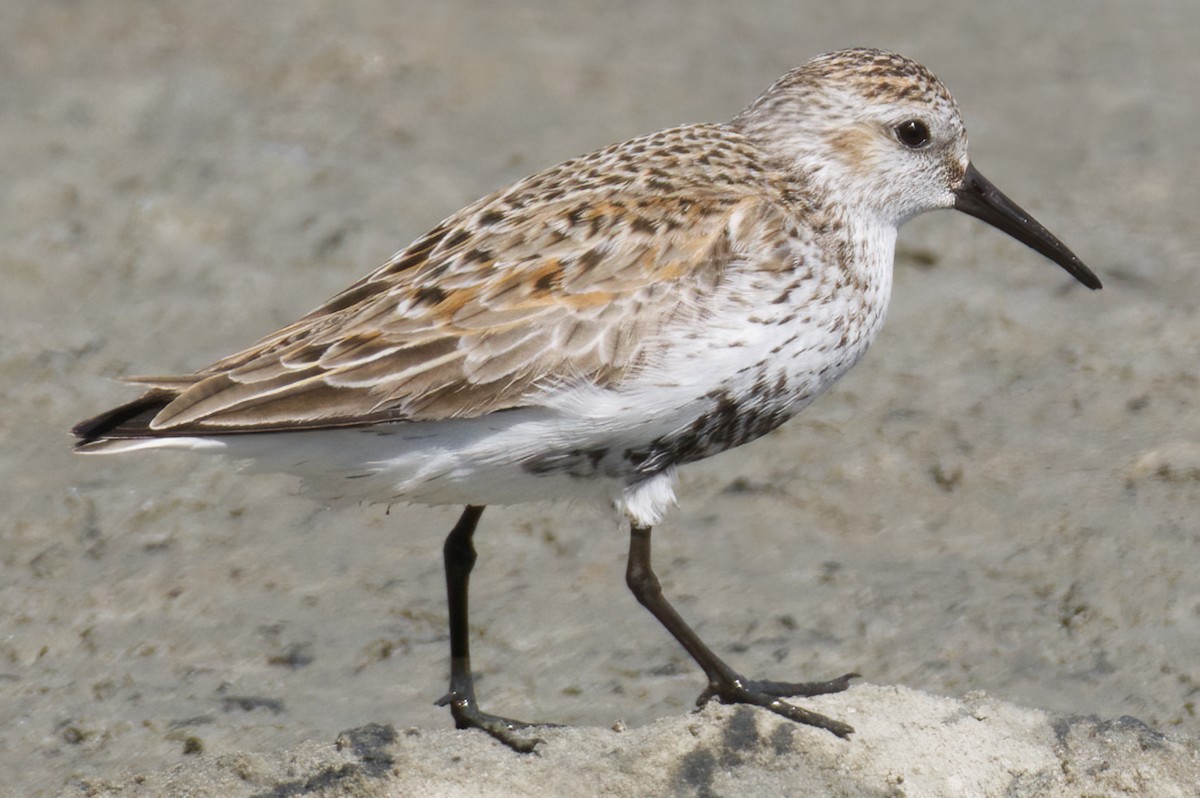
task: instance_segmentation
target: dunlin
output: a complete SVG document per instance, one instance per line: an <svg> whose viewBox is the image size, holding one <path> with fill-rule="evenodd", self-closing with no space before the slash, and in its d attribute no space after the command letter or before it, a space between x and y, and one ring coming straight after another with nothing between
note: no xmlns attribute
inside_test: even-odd
<svg viewBox="0 0 1200 798"><path fill-rule="evenodd" d="M563 498L598 499L624 515L632 530L626 578L633 593L702 667L709 684L698 700L750 704L845 737L852 727L783 700L844 690L855 673L816 684L747 680L707 647L665 599L651 565L651 529L674 502L675 469L763 436L803 409L859 360L880 329L890 295L895 241L900 224L925 211L952 207L982 219L1044 255L1091 289L1100 281L1070 250L974 169L957 105L943 84L923 66L893 53L856 48L821 56L786 74L729 123L687 125L628 140L536 173L463 209L308 315L246 349L186 376L134 378L148 388L139 398L75 426L79 452L101 453L170 448L221 452L259 468L297 474L317 497L467 505L444 545L451 648L450 689L444 698L459 728L480 728L520 752L539 742L516 721L482 712L476 702L468 646L468 580L475 558L472 538L485 505Z"/></svg>

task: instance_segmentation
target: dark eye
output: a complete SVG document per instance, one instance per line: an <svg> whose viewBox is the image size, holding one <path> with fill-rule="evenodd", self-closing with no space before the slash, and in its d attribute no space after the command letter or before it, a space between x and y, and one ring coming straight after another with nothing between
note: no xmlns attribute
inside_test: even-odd
<svg viewBox="0 0 1200 798"><path fill-rule="evenodd" d="M896 125L894 131L900 142L910 149L917 149L926 145L930 140L930 132L926 124L920 120L912 119Z"/></svg>

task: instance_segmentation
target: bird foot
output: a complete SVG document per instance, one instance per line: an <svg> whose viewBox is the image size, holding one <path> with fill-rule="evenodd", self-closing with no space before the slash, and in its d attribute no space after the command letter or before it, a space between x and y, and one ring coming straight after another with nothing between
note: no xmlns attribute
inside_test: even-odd
<svg viewBox="0 0 1200 798"><path fill-rule="evenodd" d="M781 697L802 696L806 697L841 692L848 688L850 680L861 675L850 673L825 682L795 683L764 680L748 680L735 674L732 678L714 680L697 700L697 706L702 706L714 698L725 704L744 704L762 707L792 721L826 730L843 739L853 733L854 729L849 725L784 701Z"/></svg>
<svg viewBox="0 0 1200 798"><path fill-rule="evenodd" d="M525 722L486 713L480 710L475 700L452 692L444 696L435 703L439 706L448 706L455 721L457 730L475 728L485 732L517 753L527 754L533 752L538 744L544 742L541 738L524 736L516 732L534 727L556 728L559 724Z"/></svg>

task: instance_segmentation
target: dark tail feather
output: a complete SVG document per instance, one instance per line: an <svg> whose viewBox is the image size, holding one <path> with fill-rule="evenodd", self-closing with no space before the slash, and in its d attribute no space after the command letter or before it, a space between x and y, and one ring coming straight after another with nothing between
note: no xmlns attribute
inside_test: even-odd
<svg viewBox="0 0 1200 798"><path fill-rule="evenodd" d="M174 398L161 392L150 392L133 401L107 411L99 415L81 422L72 428L72 434L81 439L76 442L76 448L84 446L104 438L124 438L145 437L152 434L149 425L153 418Z"/></svg>

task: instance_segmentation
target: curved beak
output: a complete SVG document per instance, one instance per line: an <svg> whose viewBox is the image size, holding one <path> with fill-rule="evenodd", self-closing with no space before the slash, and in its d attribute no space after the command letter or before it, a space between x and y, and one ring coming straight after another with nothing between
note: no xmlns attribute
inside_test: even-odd
<svg viewBox="0 0 1200 798"><path fill-rule="evenodd" d="M982 220L1028 246L1062 267L1081 283L1093 290L1101 288L1101 283L1094 273L1064 244L1031 216L1005 195L969 163L961 185L954 192L955 198L954 208Z"/></svg>

